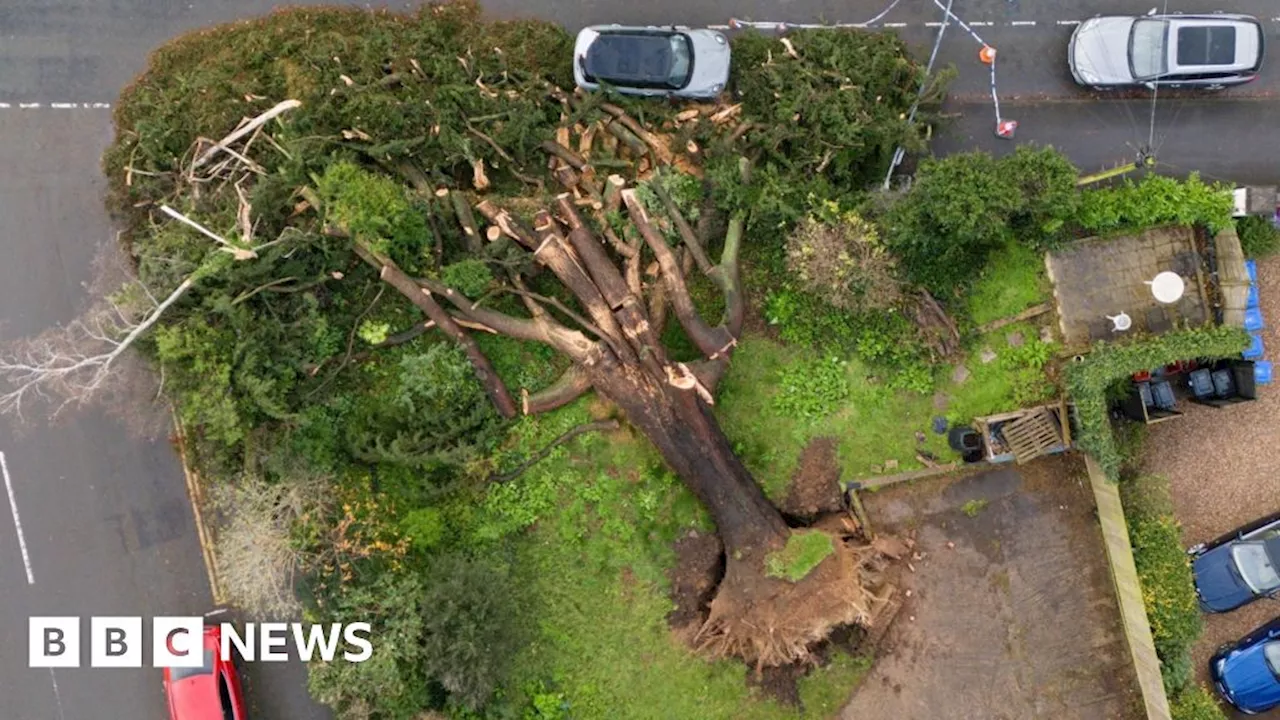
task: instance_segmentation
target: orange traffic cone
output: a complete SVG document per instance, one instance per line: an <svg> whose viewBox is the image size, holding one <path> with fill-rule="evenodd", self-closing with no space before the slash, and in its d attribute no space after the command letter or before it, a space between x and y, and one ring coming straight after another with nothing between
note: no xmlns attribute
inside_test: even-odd
<svg viewBox="0 0 1280 720"><path fill-rule="evenodd" d="M995 60L997 52L994 47L984 44L979 54L980 61L986 64L992 64Z"/></svg>

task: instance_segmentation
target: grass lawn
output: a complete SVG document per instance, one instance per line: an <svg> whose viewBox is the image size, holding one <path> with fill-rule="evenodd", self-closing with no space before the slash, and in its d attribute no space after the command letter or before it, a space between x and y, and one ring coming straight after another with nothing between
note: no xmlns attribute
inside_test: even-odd
<svg viewBox="0 0 1280 720"><path fill-rule="evenodd" d="M558 449L552 456L487 498L480 510L482 527L529 528L515 537L512 562L528 601L521 624L532 632L516 659L510 693L532 698L543 711L534 718L676 718L698 720L828 718L839 709L870 665L869 659L839 654L828 666L812 671L800 684L804 713L752 691L745 683L747 669L737 661L711 662L690 652L670 631L664 617L674 607L667 596L666 572L675 563L671 542L692 526L710 531L709 521L690 493L663 467L659 457L642 437L586 436ZM545 417L527 419L526 444L533 448L586 418L586 401Z"/></svg>
<svg viewBox="0 0 1280 720"><path fill-rule="evenodd" d="M1036 304L1047 301L1051 296L1051 289L1047 277L1042 253L1033 250L1020 243L1010 242L1006 247L992 254L987 266L967 298L968 316L973 324L978 326L1006 317L1012 316Z"/></svg>

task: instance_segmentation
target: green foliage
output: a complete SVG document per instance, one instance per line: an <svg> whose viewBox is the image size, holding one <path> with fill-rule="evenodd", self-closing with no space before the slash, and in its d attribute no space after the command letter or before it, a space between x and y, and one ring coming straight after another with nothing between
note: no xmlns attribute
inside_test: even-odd
<svg viewBox="0 0 1280 720"><path fill-rule="evenodd" d="M769 576L785 579L794 583L806 577L812 570L835 550L832 537L821 531L794 531L789 535L786 545L781 549L769 554L766 558L766 572Z"/></svg>
<svg viewBox="0 0 1280 720"><path fill-rule="evenodd" d="M847 362L831 357L816 362L786 366L779 374L776 393L773 401L778 410L801 417L820 418L833 412L847 399L850 390L847 376L848 370Z"/></svg>
<svg viewBox="0 0 1280 720"><path fill-rule="evenodd" d="M1041 403L1053 396L1055 388L1046 376L1046 367L1056 351L1056 344L1041 341L1037 335L1025 339L1021 346L1010 346L1002 349L998 362L999 368L1010 376L1012 392L1012 403L1014 407L1027 407Z"/></svg>
<svg viewBox="0 0 1280 720"><path fill-rule="evenodd" d="M811 216L803 220L787 239L787 260L789 268L803 287L834 307L853 312L891 309L901 302L904 293L896 276L894 257L883 247L876 227L852 212L841 212L839 204L832 202L829 206L830 219Z"/></svg>
<svg viewBox="0 0 1280 720"><path fill-rule="evenodd" d="M1217 702L1212 692L1202 685L1196 684L1184 689L1171 698L1170 708L1172 720L1227 720L1227 716Z"/></svg>
<svg viewBox="0 0 1280 720"><path fill-rule="evenodd" d="M1075 222L1087 232L1108 233L1167 224L1184 225L1205 225L1213 234L1231 224L1234 205L1230 187L1220 183L1204 184L1197 173L1191 173L1185 181L1154 174L1148 175L1138 182L1127 180L1117 187L1085 190Z"/></svg>
<svg viewBox="0 0 1280 720"><path fill-rule="evenodd" d="M462 464L488 450L496 438L500 422L463 352L456 345L437 343L420 354L403 354L383 394L373 395L363 402L355 413L348 431L353 455L366 462L391 464L428 472ZM429 500L429 494L418 499Z"/></svg>
<svg viewBox="0 0 1280 720"><path fill-rule="evenodd" d="M741 183L736 152L710 162L707 174L717 194L717 206L724 211L750 212L749 227L769 231L788 226L806 213L810 196L835 199L857 192L883 177L895 148L900 144L916 150L924 147L921 132L936 105L948 75L936 76L919 116L926 121L909 126L906 119L924 71L895 33L848 30L801 30L788 33L787 38L799 58L791 56L775 36L751 32L741 33L732 39L733 64L731 81L742 97L744 120L755 124L746 138L756 156L750 185Z"/></svg>
<svg viewBox="0 0 1280 720"><path fill-rule="evenodd" d="M966 288L985 266L991 253L1002 247L1010 238L1036 249L1053 246L1076 209L1075 170L1062 154L1050 148L1040 149L1021 148L1016 152L998 160L983 152L970 152L922 161L909 192L890 208L884 221L888 245L898 256L908 276L940 297L950 297L959 288Z"/></svg>
<svg viewBox="0 0 1280 720"><path fill-rule="evenodd" d="M1189 560L1181 544L1181 530L1173 516L1164 510L1161 495L1167 493L1167 481L1161 478L1146 478L1123 483L1121 487L1135 563L1157 654L1161 660L1166 689L1172 695L1184 687L1190 676L1190 650L1203 628ZM1143 497L1154 493L1154 499Z"/></svg>
<svg viewBox="0 0 1280 720"><path fill-rule="evenodd" d="M343 583L331 597L321 620L348 622L355 617L373 623L374 654L365 663L312 662L309 681L314 697L335 709L339 717L379 717L407 720L417 717L423 708L436 705L431 692L434 685L444 691L447 705L475 711L489 703L519 638L507 571L499 566L454 555L434 557L424 574L380 572L361 583Z"/></svg>
<svg viewBox="0 0 1280 720"><path fill-rule="evenodd" d="M452 555L436 557L431 563L428 572L429 580L422 595L423 619L423 671L448 692L450 704L475 711L487 704L504 677L506 668L520 643L520 631L513 621L516 615L509 572L504 567Z"/></svg>
<svg viewBox="0 0 1280 720"><path fill-rule="evenodd" d="M1014 152L999 161L999 171L1007 176L1019 190L1024 204L1009 217L1017 242L1037 250L1051 249L1063 238L1066 225L1075 217L1080 201L1080 194L1076 185L1078 170L1063 154L1051 148L1035 148L1029 145L1020 145Z"/></svg>
<svg viewBox="0 0 1280 720"><path fill-rule="evenodd" d="M325 616L316 620L331 619L336 622L350 622L354 617L372 624L373 655L365 662L311 662L308 677L311 694L319 701L333 708L339 718L367 717L374 712L394 720L409 720L430 703L428 688L420 673L423 655L421 642L425 607L422 600L424 588L420 579L413 575L394 575L387 573L365 584L348 584L326 609Z"/></svg>
<svg viewBox="0 0 1280 720"><path fill-rule="evenodd" d="M325 216L328 221L344 229L356 238L367 242L378 252L389 255L410 273L418 270L430 237L422 207L415 204L403 184L386 176L367 171L349 162L338 162L328 166L323 175L317 178L317 191L322 199Z"/></svg>
<svg viewBox="0 0 1280 720"><path fill-rule="evenodd" d="M1097 344L1082 362L1068 364L1066 371L1066 382L1070 397L1075 403L1079 428L1077 443L1083 451L1090 453L1111 478L1117 478L1122 461L1109 420L1106 389L1116 381L1139 371L1163 366L1184 359L1212 359L1236 356L1249 346L1248 334L1238 327L1216 326L1172 332L1153 338L1119 345Z"/></svg>
<svg viewBox="0 0 1280 720"><path fill-rule="evenodd" d="M480 259L469 258L444 266L441 270L441 280L447 285L460 292L465 296L472 299L478 299L489 287L493 281L492 273L488 266Z"/></svg>
<svg viewBox="0 0 1280 720"><path fill-rule="evenodd" d="M391 329L389 324L384 322L363 321L358 329L357 334L363 341L371 345L378 345L386 340Z"/></svg>
<svg viewBox="0 0 1280 720"><path fill-rule="evenodd" d="M244 438L245 429L235 403L232 385L235 339L228 333L198 318L193 318L180 324L157 327L154 336L157 358L166 371L182 369L172 373L169 391L181 393L185 401L177 407L187 426L202 428L203 436L224 445L232 445Z"/></svg>
<svg viewBox="0 0 1280 720"><path fill-rule="evenodd" d="M409 539L415 549L424 550L429 550L439 545L443 539L446 531L445 519L440 509L432 507L421 507L408 512L401 521L400 528L404 537Z"/></svg>
<svg viewBox="0 0 1280 720"><path fill-rule="evenodd" d="M1262 258L1273 254L1280 249L1280 231L1269 218L1255 215L1249 215L1235 220L1238 235L1243 253L1246 258Z"/></svg>
<svg viewBox="0 0 1280 720"><path fill-rule="evenodd" d="M984 499L972 499L967 501L960 507L963 514L970 518L974 518L984 510L988 504L988 501Z"/></svg>

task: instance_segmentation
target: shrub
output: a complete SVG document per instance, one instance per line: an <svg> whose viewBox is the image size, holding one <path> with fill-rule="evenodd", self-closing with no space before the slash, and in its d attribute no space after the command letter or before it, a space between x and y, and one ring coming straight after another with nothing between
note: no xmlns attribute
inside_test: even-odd
<svg viewBox="0 0 1280 720"><path fill-rule="evenodd" d="M1228 720L1226 715L1216 701L1212 693L1202 685L1197 684L1183 690L1172 698L1170 707L1172 720Z"/></svg>
<svg viewBox="0 0 1280 720"><path fill-rule="evenodd" d="M1280 249L1280 232L1269 218L1259 216L1250 215L1236 219L1236 228L1245 258L1261 258L1273 254Z"/></svg>
<svg viewBox="0 0 1280 720"><path fill-rule="evenodd" d="M1075 222L1088 232L1107 233L1166 224L1185 225L1203 225L1214 233L1231 223L1234 205L1229 186L1218 183L1210 185L1201 181L1197 173L1192 173L1183 181L1159 175L1148 175L1138 182L1127 180L1117 187L1085 190Z"/></svg>
<svg viewBox="0 0 1280 720"><path fill-rule="evenodd" d="M837 204L830 202L824 217L809 217L803 220L788 238L786 251L789 270L795 274L804 288L835 307L849 311L883 310L895 307L903 298L902 288L896 276L895 260L882 244L876 227L853 213L841 213Z"/></svg>
<svg viewBox="0 0 1280 720"><path fill-rule="evenodd" d="M1167 509L1167 480L1159 477L1148 477L1123 482L1121 488L1133 554L1155 647L1162 664L1162 672L1168 692L1173 695L1185 685L1191 675L1190 649L1201 633L1202 623L1189 560L1182 546L1180 526Z"/></svg>
<svg viewBox="0 0 1280 720"><path fill-rule="evenodd" d="M1038 250L1053 248L1063 236L1066 224L1075 216L1080 200L1080 194L1076 184L1078 171L1066 156L1050 147L1037 149L1023 144L1015 152L999 161L1000 169L1020 191L1023 205L1011 215L1011 223L1016 240Z"/></svg>
<svg viewBox="0 0 1280 720"><path fill-rule="evenodd" d="M1000 245L1007 235L1010 216L1021 206L1019 191L1007 174L1000 172L996 160L983 151L952 155L942 160L928 159L922 161L910 191L889 210L884 222L888 246L897 254L908 277L940 297L950 297L972 280L985 264L989 253Z"/></svg>
<svg viewBox="0 0 1280 720"><path fill-rule="evenodd" d="M1146 340L1117 345L1098 343L1082 362L1069 364L1066 370L1066 382L1070 397L1075 403L1079 428L1077 443L1082 450L1092 455L1109 477L1114 479L1118 476L1122 462L1110 424L1107 389L1113 383L1139 371L1163 366L1184 359L1212 359L1236 356L1249 346L1248 334L1238 327L1216 326L1174 332Z"/></svg>
<svg viewBox="0 0 1280 720"><path fill-rule="evenodd" d="M835 357L830 357L822 360L789 365L779 373L777 393L772 400L778 409L789 414L810 419L820 418L833 413L850 394L850 386L848 380L847 363Z"/></svg>

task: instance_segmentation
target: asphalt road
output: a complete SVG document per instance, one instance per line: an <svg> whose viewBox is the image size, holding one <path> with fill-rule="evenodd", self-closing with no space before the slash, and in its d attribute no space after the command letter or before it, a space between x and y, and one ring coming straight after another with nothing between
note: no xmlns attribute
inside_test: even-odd
<svg viewBox="0 0 1280 720"><path fill-rule="evenodd" d="M57 426L0 427L0 441L27 547L31 584L7 498L0 498L0 716L7 720L164 719L158 670L67 669L55 671L27 669L26 630L30 615L153 615L202 613L211 601L181 470L164 437L149 441L129 434L117 420L95 414L69 414ZM0 341L28 335L71 319L85 301L92 258L113 236L102 206L98 159L111 135L108 105L143 66L150 49L186 30L261 14L277 4L263 0L224 0L198 3L167 0L8 0L0 5L0 241L8 260L0 265ZM1026 0L955 0L952 11L998 51L997 81L1003 117L1020 121L1016 139L1060 146L1083 168L1095 169L1128 161L1150 139L1169 171L1203 170L1207 176L1249 182L1277 181L1280 151L1269 135L1280 107L1272 98L1280 87L1280 72L1266 72L1256 84L1209 99L1160 98L1153 104L1149 98L1099 101L1073 87L1065 69L1065 47L1073 22L1100 13L1145 13L1156 0L1069 0L1045 4ZM536 14L572 28L600 22L723 25L731 18L791 22L863 22L881 13L893 0L823 0L617 3L592 0L487 0L483 5L497 17ZM1003 153L1015 144L995 138L989 70L977 61L978 41L953 24L944 35L938 62L959 69L949 109L960 114L935 140L939 153L979 147ZM328 716L307 699L300 665L255 666L253 695L265 719L306 720ZM879 21L894 28L926 57L944 14L932 0L899 0ZM1266 18L1271 48L1278 45L1280 7L1264 0L1250 0L1217 6ZM1167 10L1203 10L1205 6L1171 2Z"/></svg>

